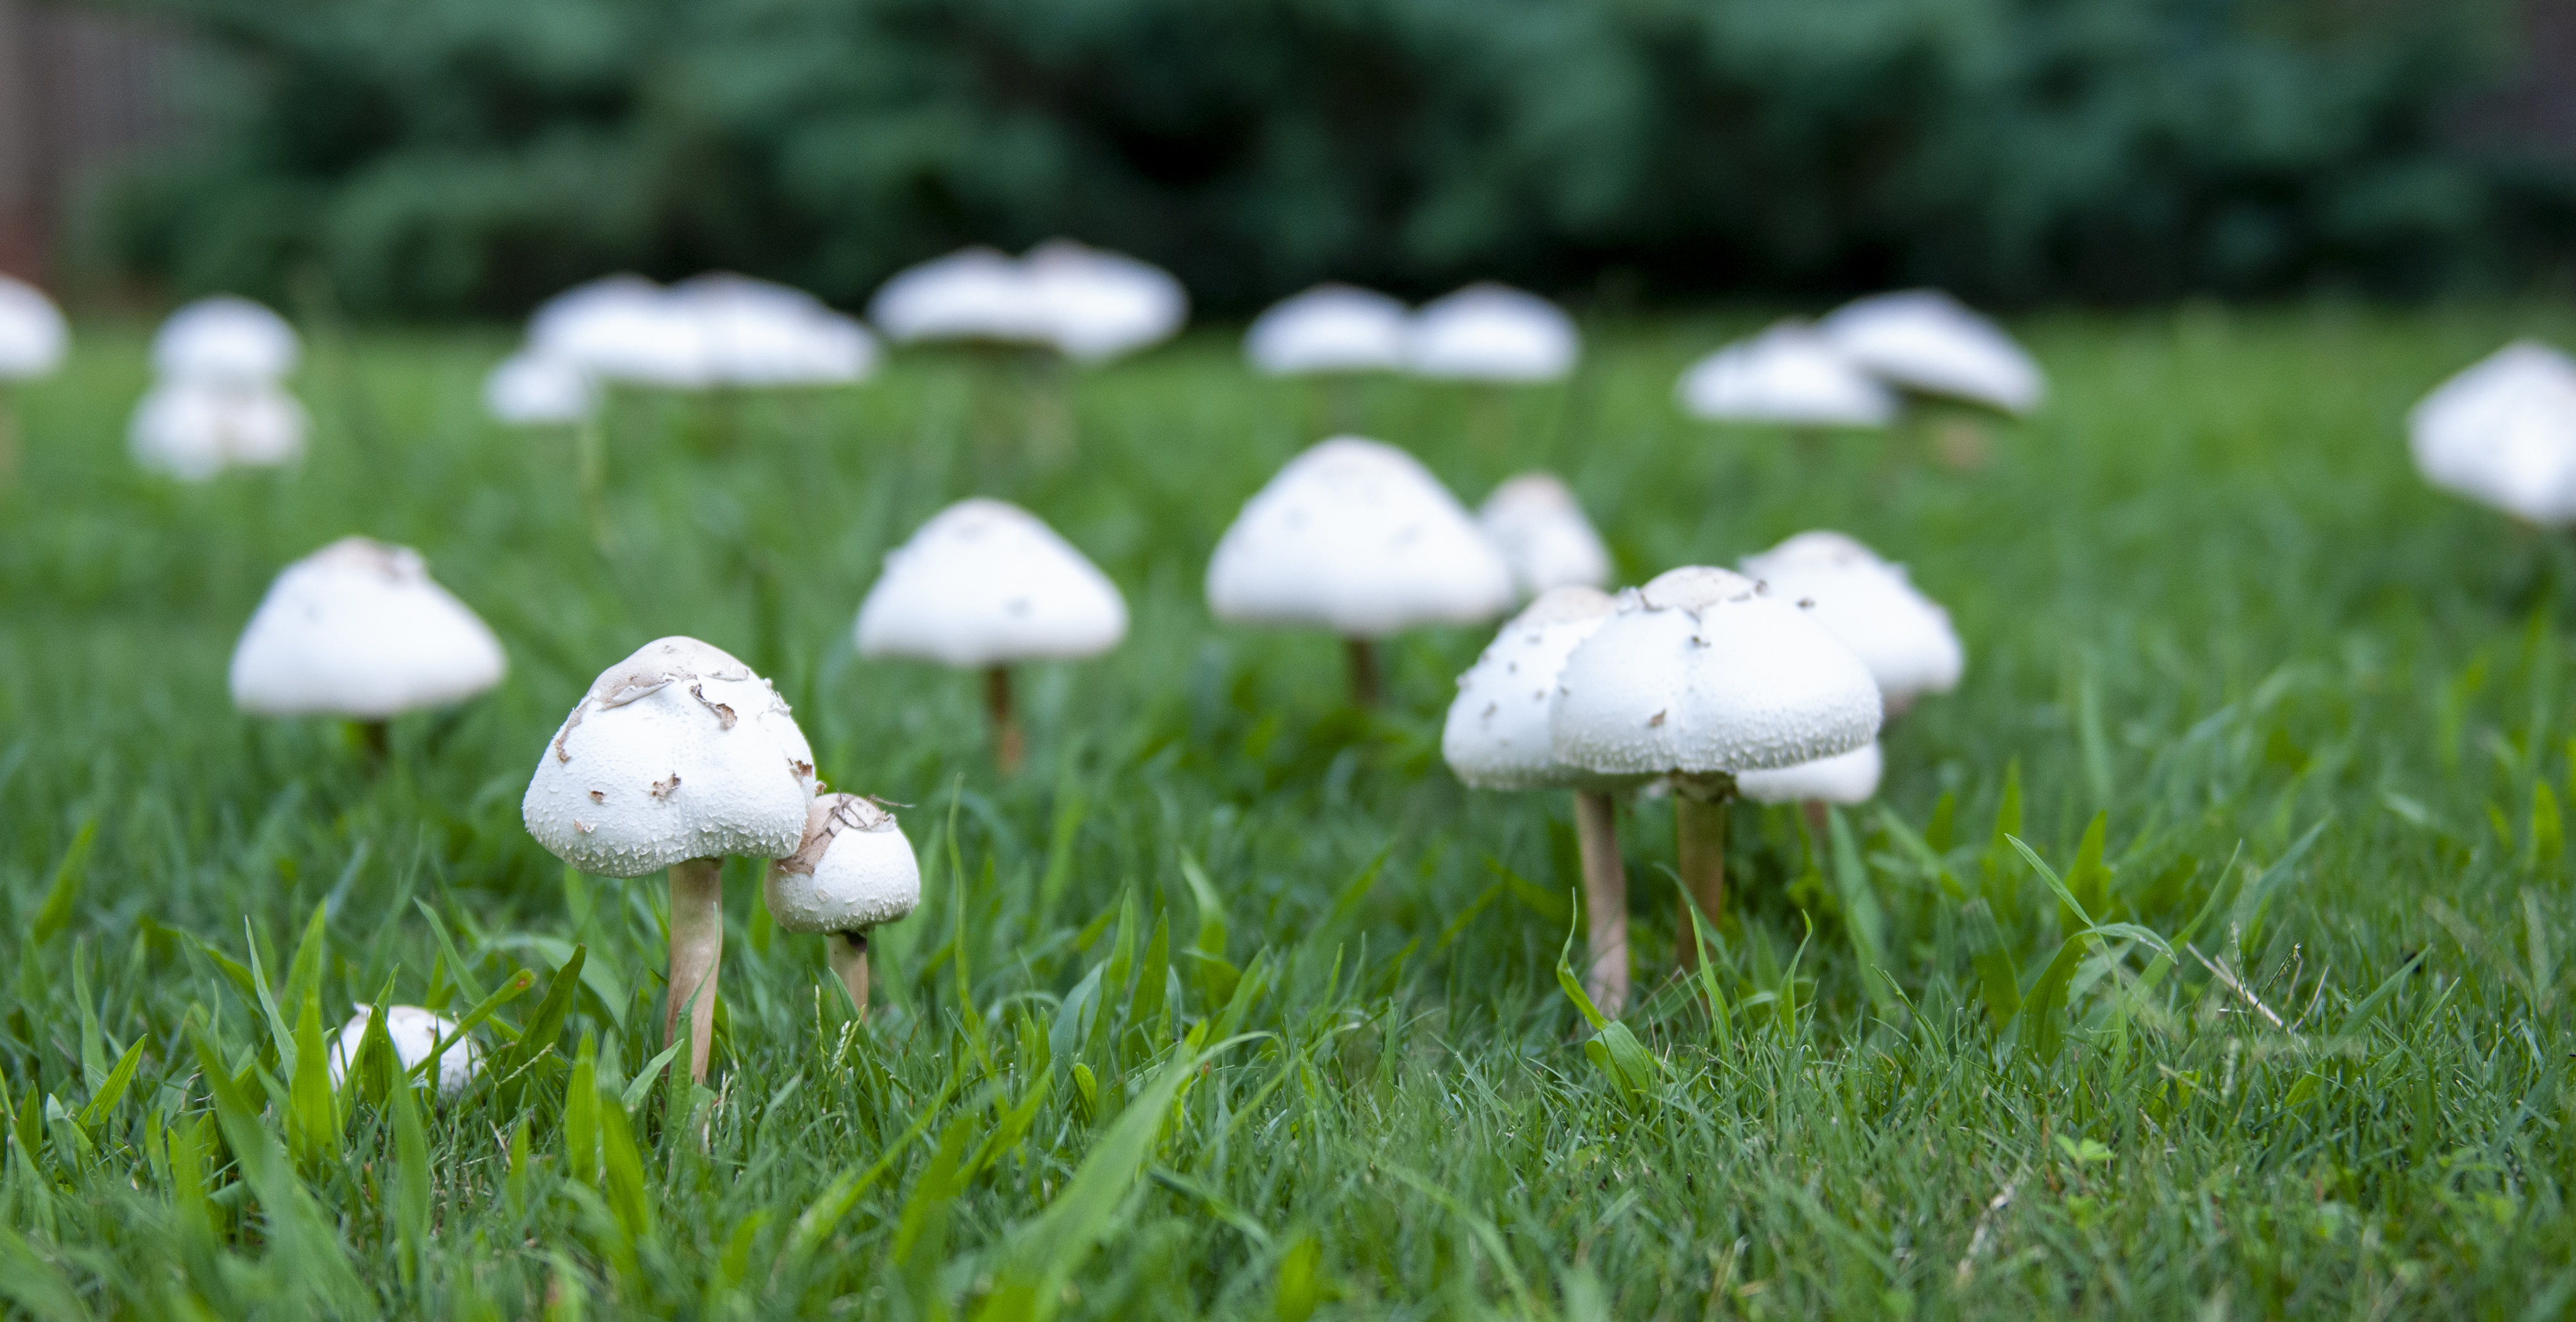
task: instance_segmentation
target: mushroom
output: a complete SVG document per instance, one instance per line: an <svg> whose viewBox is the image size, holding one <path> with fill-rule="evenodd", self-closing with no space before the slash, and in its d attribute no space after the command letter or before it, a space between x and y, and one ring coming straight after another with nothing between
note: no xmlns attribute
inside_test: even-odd
<svg viewBox="0 0 2576 1322"><path fill-rule="evenodd" d="M1378 292L1327 282L1274 304L1255 319L1245 337L1245 355L1257 372L1274 376L1347 373L1401 369L1406 362L1407 310L1402 302Z"/></svg>
<svg viewBox="0 0 2576 1322"><path fill-rule="evenodd" d="M1742 560L1743 573L1765 582L1773 595L1811 607L1811 617L1863 661L1886 701L1888 719L1900 716L1922 695L1954 690L1964 671L1964 650L1946 611L1913 586L1904 567L1886 562L1857 540L1836 532L1818 530L1799 533L1770 550Z"/></svg>
<svg viewBox="0 0 2576 1322"><path fill-rule="evenodd" d="M972 341L999 344L1037 345L1051 343L1052 327L1046 309L1022 266L1004 253L978 245L907 268L886 280L869 303L868 318L895 342Z"/></svg>
<svg viewBox="0 0 2576 1322"><path fill-rule="evenodd" d="M1412 372L1428 377L1494 382L1544 382L1562 378L1572 370L1579 352L1579 336L1571 319L1551 302L1532 294L1495 283L1476 283L1432 302L1417 311L1407 337L1406 359Z"/></svg>
<svg viewBox="0 0 2576 1322"><path fill-rule="evenodd" d="M1449 492L1410 454L1376 441L1347 436L1328 439L1298 455L1250 499L1214 549L1205 588L1212 613L1220 620L1249 624L1327 628L1346 639L1352 695L1357 706L1375 706L1379 684L1372 640L1421 624L1478 622L1508 610L1514 599L1510 571L1502 557Z"/></svg>
<svg viewBox="0 0 2576 1322"><path fill-rule="evenodd" d="M2426 481L2544 528L2576 525L2576 361L2551 346L2525 340L2512 343L2445 381L2416 405L2409 415L2410 450Z"/></svg>
<svg viewBox="0 0 2576 1322"><path fill-rule="evenodd" d="M1554 475L1535 471L1508 479L1493 491L1476 513L1479 526L1507 561L1521 597L1531 599L1551 588L1570 585L1604 588L1613 576L1610 554L1571 491Z"/></svg>
<svg viewBox="0 0 2576 1322"><path fill-rule="evenodd" d="M869 1002L868 932L876 925L905 918L919 905L921 891L918 861L892 813L873 799L845 794L823 794L811 806L802 841L795 853L771 864L764 887L766 903L776 924L787 931L825 935L830 966L842 980L858 1015L865 1016Z"/></svg>
<svg viewBox="0 0 2576 1322"><path fill-rule="evenodd" d="M598 389L591 375L575 360L525 348L494 367L484 380L482 395L487 413L496 421L513 426L577 425L588 420L598 407Z"/></svg>
<svg viewBox="0 0 2576 1322"><path fill-rule="evenodd" d="M1901 388L1922 394L1961 400L2017 415L2030 413L2043 401L2046 385L2037 364L2001 329L1942 292L1928 289L1874 295L1850 302L1822 319L1817 331L1830 343L1866 371Z"/></svg>
<svg viewBox="0 0 2576 1322"><path fill-rule="evenodd" d="M443 1038L452 1043L440 1056L436 1084L440 1097L451 1097L465 1090L480 1070L482 1052L471 1037L460 1037L460 1025L419 1006L395 1005L387 1008L385 1030L401 1067L407 1071L428 1060ZM329 1079L334 1090L341 1087L359 1052L373 1008L362 1003L331 1044L328 1060Z"/></svg>
<svg viewBox="0 0 2576 1322"><path fill-rule="evenodd" d="M1090 658L1111 649L1126 636L1127 608L1117 589L1099 569L1036 516L1005 502L975 497L944 509L886 557L884 570L863 600L854 629L860 655L908 657L984 672L997 761L1005 772L1015 771L1023 758L1023 737L1013 710L1008 666L1025 660Z"/></svg>
<svg viewBox="0 0 2576 1322"><path fill-rule="evenodd" d="M798 849L817 788L811 751L787 706L769 683L731 655L692 637L667 637L648 644L599 675L542 752L522 804L524 824L535 839L574 868L597 875L628 879L667 869L671 906L666 1039L677 1040L679 1010L690 1006L691 1076L702 1081L707 1070L722 939L721 860L730 854L773 861Z"/></svg>
<svg viewBox="0 0 2576 1322"><path fill-rule="evenodd" d="M1738 793L1750 801L1767 804L1800 803L1806 805L1812 820L1821 817L1823 804L1850 805L1866 802L1875 795L1883 773L1883 753L1876 740L1854 750L1777 769L1743 771L1736 776Z"/></svg>
<svg viewBox="0 0 2576 1322"><path fill-rule="evenodd" d="M1679 380L1678 395L1685 412L1700 419L1783 424L1801 428L1846 427L1882 428L1896 417L1898 399L1824 336L1800 321L1781 322L1753 338L1728 345L1695 362Z"/></svg>
<svg viewBox="0 0 2576 1322"><path fill-rule="evenodd" d="M260 383L276 382L293 372L300 352L298 336L285 320L260 303L224 294L185 305L166 319L155 335L151 350L154 371L166 379Z"/></svg>
<svg viewBox="0 0 2576 1322"><path fill-rule="evenodd" d="M803 291L775 283L722 272L697 276L673 286L665 296L680 317L691 323L704 360L704 376L712 385L737 387L815 386L857 382L875 371L877 348L864 328Z"/></svg>
<svg viewBox="0 0 2576 1322"><path fill-rule="evenodd" d="M1676 569L1619 595L1617 612L1574 649L1560 673L1549 716L1552 757L1569 765L1606 776L1668 776L1674 792L1679 874L1687 895L1714 922L1723 908L1727 799L1735 795L1737 773L1786 767L1858 748L1872 740L1881 723L1883 703L1865 665L1811 617L1812 608L1791 604L1731 570L1695 566ZM1679 929L1684 948L1696 953L1686 904Z"/></svg>
<svg viewBox="0 0 2576 1322"><path fill-rule="evenodd" d="M8 485L16 469L18 446L14 388L20 382L43 378L58 370L69 346L68 327L60 311L39 288L0 274L0 486Z"/></svg>
<svg viewBox="0 0 2576 1322"><path fill-rule="evenodd" d="M1037 246L1021 262L1045 323L1047 341L1066 357L1080 363L1101 363L1170 339L1185 323L1189 299L1179 281L1161 268L1126 255L1094 249L1070 240L1056 239Z"/></svg>
<svg viewBox="0 0 2576 1322"><path fill-rule="evenodd" d="M403 712L461 701L498 685L507 663L496 637L470 609L430 578L418 551L349 536L287 567L274 581L245 628L230 661L229 688L237 709L260 716L332 715L360 723L369 748L381 757L387 720Z"/></svg>
<svg viewBox="0 0 2576 1322"><path fill-rule="evenodd" d="M129 447L138 464L189 481L204 481L229 466L274 467L292 463L303 455L309 419L297 399L273 381L186 377L164 380L150 389L138 403L129 423Z"/></svg>
<svg viewBox="0 0 2576 1322"><path fill-rule="evenodd" d="M711 383L708 355L700 329L661 285L632 274L618 274L588 282L551 297L530 317L527 347L541 357L568 363L599 379L668 389L696 390Z"/></svg>
<svg viewBox="0 0 2576 1322"><path fill-rule="evenodd" d="M1586 990L1607 1014L1620 1014L1629 992L1626 884L1617 838L1615 792L1639 784L1646 777L1595 773L1559 760L1553 753L1549 724L1551 699L1568 654L1616 614L1613 599L1591 586L1552 587L1505 625L1475 664L1458 679L1459 692L1446 715L1441 744L1445 761L1464 784L1485 790L1572 789L1588 930Z"/></svg>

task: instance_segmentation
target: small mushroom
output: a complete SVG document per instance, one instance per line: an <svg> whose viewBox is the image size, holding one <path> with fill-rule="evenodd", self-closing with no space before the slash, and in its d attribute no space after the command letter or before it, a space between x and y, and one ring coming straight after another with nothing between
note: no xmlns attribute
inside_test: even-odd
<svg viewBox="0 0 2576 1322"><path fill-rule="evenodd" d="M1921 695L1954 690L1964 671L1964 649L1945 610L1913 586L1903 566L1886 562L1859 541L1839 533L1820 530L1800 533L1742 562L1742 572L1767 584L1771 595L1795 603L1861 659L1884 696L1890 720L1903 714Z"/></svg>
<svg viewBox="0 0 2576 1322"><path fill-rule="evenodd" d="M40 289L5 275L0 275L0 488L9 484L16 471L19 441L14 391L17 384L49 376L59 369L69 347L68 325L59 309Z"/></svg>
<svg viewBox="0 0 2576 1322"><path fill-rule="evenodd" d="M443 1038L451 1043L440 1056L436 1082L438 1095L449 1098L462 1092L480 1071L482 1048L470 1037L460 1037L460 1025L419 1006L395 1005L387 1008L385 1030L401 1067L407 1071L429 1059ZM356 1012L333 1041L328 1058L329 1079L335 1090L341 1087L358 1054L373 1010L369 1005L358 1004Z"/></svg>
<svg viewBox="0 0 2576 1322"><path fill-rule="evenodd" d="M670 288L664 296L680 319L688 323L703 359L703 379L718 387L765 388L844 384L863 380L875 370L878 355L874 340L861 325L799 289L730 273L718 272L693 277Z"/></svg>
<svg viewBox="0 0 2576 1322"><path fill-rule="evenodd" d="M703 1081L708 1063L722 939L720 864L728 854L773 861L797 851L816 791L812 753L787 706L768 681L722 650L690 637L659 638L600 674L544 749L522 803L524 825L538 842L579 871L627 879L667 869L671 906L666 1037L677 1040L679 1010L690 1007L691 1076Z"/></svg>
<svg viewBox="0 0 2576 1322"><path fill-rule="evenodd" d="M2042 404L2047 386L2035 361L2001 329L1941 291L1927 289L1879 294L1845 304L1819 322L1818 333L1862 369L1891 384L1911 392L1963 401L2018 415L2028 414Z"/></svg>
<svg viewBox="0 0 2576 1322"><path fill-rule="evenodd" d="M1474 284L1423 306L1415 315L1407 337L1406 359L1411 372L1427 377L1490 382L1531 383L1557 380L1571 373L1579 353L1579 336L1571 319L1556 305L1535 295L1494 283Z"/></svg>
<svg viewBox="0 0 2576 1322"><path fill-rule="evenodd" d="M578 425L591 417L598 406L598 387L592 376L578 362L528 349L513 355L494 367L484 380L482 396L487 414L496 421L511 426L543 426Z"/></svg>
<svg viewBox="0 0 2576 1322"><path fill-rule="evenodd" d="M1508 562L1520 595L1531 599L1552 588L1570 585L1606 587L1612 576L1611 555L1574 496L1561 480L1548 473L1528 473L1506 480L1491 493L1476 514L1480 527Z"/></svg>
<svg viewBox="0 0 2576 1322"><path fill-rule="evenodd" d="M1401 300L1346 284L1321 284L1273 305L1254 320L1244 340L1245 355L1257 372L1273 376L1333 374L1400 370L1405 364L1408 329L1407 310Z"/></svg>
<svg viewBox="0 0 2576 1322"><path fill-rule="evenodd" d="M1674 791L1679 876L1702 912L1715 922L1723 911L1726 800L1734 795L1738 773L1787 767L1858 748L1873 739L1882 719L1883 701L1865 665L1805 612L1730 570L1694 566L1672 570L1618 597L1617 613L1572 650L1560 674L1549 717L1551 755L1563 763L1601 775L1669 777ZM1679 928L1685 949L1696 957L1687 908Z"/></svg>
<svg viewBox="0 0 2576 1322"><path fill-rule="evenodd" d="M869 1001L868 933L877 925L907 917L919 904L921 892L918 862L894 815L873 800L846 794L820 795L811 806L802 842L795 853L770 865L765 884L765 898L774 922L787 931L825 935L829 963L845 985L857 1013L864 1017Z"/></svg>
<svg viewBox="0 0 2576 1322"><path fill-rule="evenodd" d="M178 378L159 382L139 402L129 422L129 448L139 465L188 481L205 481L228 467L277 467L293 463L303 455L309 419L299 402L282 387L271 381L210 378Z"/></svg>
<svg viewBox="0 0 2576 1322"><path fill-rule="evenodd" d="M1016 771L1025 750L1013 707L1008 666L1023 661L1086 658L1106 652L1125 638L1127 609L1115 585L1080 552L1034 515L1004 501L976 498L947 507L886 556L884 570L861 604L854 638L860 655L904 657L984 672L997 761L1005 772Z"/></svg>
<svg viewBox="0 0 2576 1322"><path fill-rule="evenodd" d="M623 273L590 281L559 293L538 307L528 323L527 350L540 358L572 365L594 379L670 389L697 390L711 383L705 343L696 326L661 285L639 276Z"/></svg>
<svg viewBox="0 0 2576 1322"><path fill-rule="evenodd" d="M166 319L155 335L150 352L156 374L167 380L274 383L294 371L301 348L293 328L273 311L251 300L225 295L202 299L183 306Z"/></svg>
<svg viewBox="0 0 2576 1322"><path fill-rule="evenodd" d="M1346 639L1353 699L1361 707L1375 706L1380 692L1372 640L1427 623L1463 624L1493 618L1515 600L1510 571L1500 554L1449 492L1411 455L1380 442L1347 436L1324 441L1297 456L1250 499L1214 549L1206 580L1207 599L1216 618L1240 624L1326 628Z"/></svg>
<svg viewBox="0 0 2576 1322"><path fill-rule="evenodd" d="M978 245L900 270L880 287L868 306L869 319L896 343L955 341L1018 345L1051 344L1052 329L1047 310L1020 262L994 249Z"/></svg>
<svg viewBox="0 0 2576 1322"><path fill-rule="evenodd" d="M2417 467L2428 482L2537 526L2555 528L2576 524L2576 361L2551 346L2525 340L2514 342L2443 382L2409 413L2410 448Z"/></svg>
<svg viewBox="0 0 2576 1322"><path fill-rule="evenodd" d="M1186 321L1189 300L1180 282L1163 269L1130 256L1098 250L1061 238L1038 245L1021 260L1045 323L1047 342L1074 362L1095 364L1127 355L1170 338Z"/></svg>
<svg viewBox="0 0 2576 1322"><path fill-rule="evenodd" d="M1707 420L1782 424L1798 428L1882 428L1896 418L1898 398L1828 339L1802 322L1783 321L1753 338L1725 346L1694 363L1679 380L1678 393L1682 408L1691 416Z"/></svg>

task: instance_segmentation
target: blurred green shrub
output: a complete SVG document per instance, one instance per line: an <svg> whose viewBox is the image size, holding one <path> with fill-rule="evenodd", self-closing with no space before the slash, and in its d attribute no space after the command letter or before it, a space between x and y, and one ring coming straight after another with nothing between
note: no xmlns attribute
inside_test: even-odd
<svg viewBox="0 0 2576 1322"><path fill-rule="evenodd" d="M2444 136L2453 108L2510 58L2511 13L2496 0L1191 0L143 0L204 27L225 55L210 86L212 137L110 189L91 227L110 262L171 286L272 292L317 269L347 307L378 312L514 311L567 282L621 267L666 275L719 266L787 279L848 303L897 266L972 239L1019 246L1057 232L1137 252L1176 268L1206 304L1234 308L1328 275L1421 292L1484 274L1560 289L1606 272L1646 298L1938 281L1989 298L2142 298L2193 290L2239 293L2332 283L2412 290L2527 268L2536 253L2516 235L2567 234L2569 178L2460 149Z"/></svg>

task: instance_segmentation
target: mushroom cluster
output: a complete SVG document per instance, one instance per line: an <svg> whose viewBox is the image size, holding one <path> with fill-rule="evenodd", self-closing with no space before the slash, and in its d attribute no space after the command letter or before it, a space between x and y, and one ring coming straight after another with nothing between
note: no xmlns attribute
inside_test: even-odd
<svg viewBox="0 0 2576 1322"><path fill-rule="evenodd" d="M991 248L972 247L903 270L887 280L870 302L870 319L896 343L962 342L1050 349L1077 363L1100 363L1147 348L1176 334L1188 316L1187 293L1171 274L1135 258L1059 239L1040 244L1019 260Z"/></svg>
<svg viewBox="0 0 2576 1322"><path fill-rule="evenodd" d="M206 480L230 466L271 467L292 463L304 453L308 419L303 407L281 384L296 366L301 346L293 328L268 308L239 297L217 296L191 303L174 312L155 334L151 354L156 382L138 403L129 423L129 446L141 465L190 481Z"/></svg>
<svg viewBox="0 0 2576 1322"><path fill-rule="evenodd" d="M874 340L859 323L798 289L720 271L697 276L666 288L635 275L612 275L568 290L543 304L530 319L525 346L486 376L485 407L497 421L515 425L577 424L595 410L601 381L681 391L825 386L862 381L874 371L878 355Z"/></svg>
<svg viewBox="0 0 2576 1322"><path fill-rule="evenodd" d="M1780 321L1758 335L1723 346L1690 366L1677 384L1677 399L1687 414L1712 421L1767 423L1802 429L1885 427L1896 419L1905 395L1954 401L2013 415L2028 415L2044 401L2047 384L2036 362L1996 325L1938 290L1913 290L1869 296L1846 304L1812 325L1798 318Z"/></svg>
<svg viewBox="0 0 2576 1322"><path fill-rule="evenodd" d="M1465 287L1409 313L1401 300L1337 282L1320 285L1273 305L1256 319L1245 338L1245 355L1256 370L1276 377L1400 370L1431 378L1502 383L1550 382L1570 374L1580 353L1580 336L1571 318L1547 299L1489 281Z"/></svg>

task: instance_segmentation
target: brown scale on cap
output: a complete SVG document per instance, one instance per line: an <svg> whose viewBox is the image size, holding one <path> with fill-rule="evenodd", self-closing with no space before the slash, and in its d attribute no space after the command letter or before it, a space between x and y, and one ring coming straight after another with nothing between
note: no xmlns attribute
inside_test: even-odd
<svg viewBox="0 0 2576 1322"><path fill-rule="evenodd" d="M818 795L810 814L803 839L796 852L772 865L777 872L794 875L812 875L835 838L846 828L872 832L886 829L895 823L894 814L874 798L843 794Z"/></svg>

